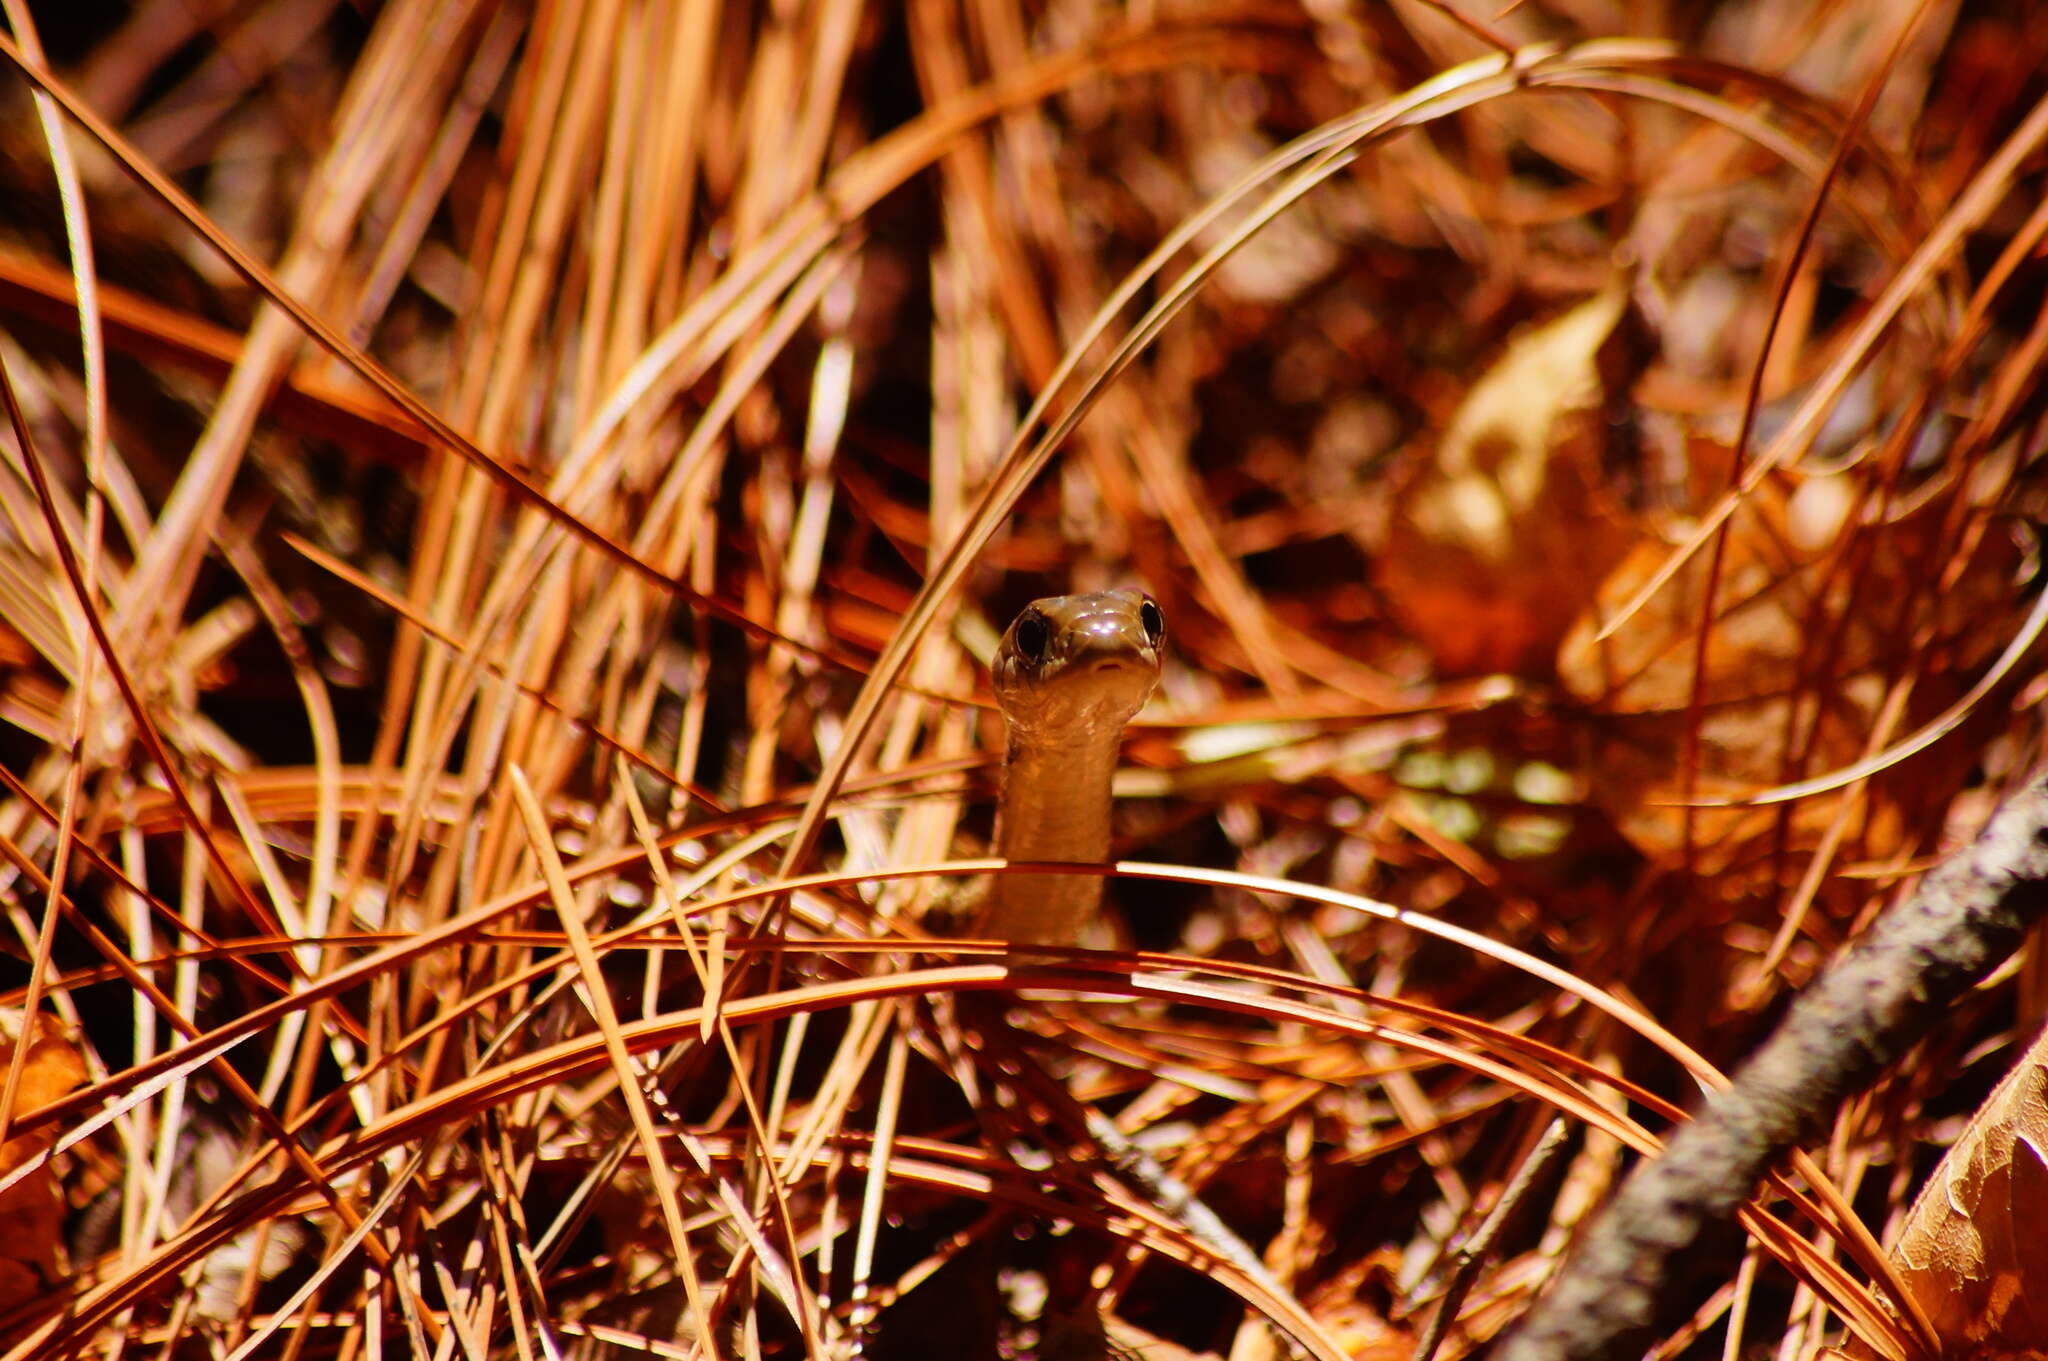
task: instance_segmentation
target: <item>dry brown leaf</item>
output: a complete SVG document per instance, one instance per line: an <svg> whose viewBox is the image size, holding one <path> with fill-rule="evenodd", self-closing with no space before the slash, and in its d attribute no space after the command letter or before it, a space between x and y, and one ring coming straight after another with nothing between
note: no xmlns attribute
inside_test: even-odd
<svg viewBox="0 0 2048 1361"><path fill-rule="evenodd" d="M2035 1216L2048 1217L2048 1032L2043 1033L1987 1100L1941 1162L1909 1212L1890 1256L1910 1293L1931 1318L1947 1354L1991 1358L2048 1353L2048 1240Z"/></svg>
<svg viewBox="0 0 2048 1361"><path fill-rule="evenodd" d="M1429 649L1441 675L1546 671L1560 641L1639 531L1597 489L1609 484L1610 405L1627 399L1626 384L1634 369L1626 287L1619 282L1565 314L1520 336L1465 396L1433 459L1397 492L1386 544L1375 563L1377 581L1408 630Z"/></svg>
<svg viewBox="0 0 2048 1361"><path fill-rule="evenodd" d="M1802 532L1800 492L1766 482L1732 517L1714 596L1714 622L1700 685L1698 768L1689 791L1684 781L1684 750L1712 554L1697 552L1614 636L1598 641L1598 628L1666 565L1672 547L1654 539L1638 544L1600 584L1596 601L1559 648L1556 675L1591 714L1593 793L1632 841L1647 854L1664 855L1680 845L1687 796L1741 798L1800 778L1847 766L1866 754L1905 655L1900 609L1925 607L1925 567L1946 541L1946 507L1930 506L1880 528L1851 526L1843 533L1879 536L1871 552L1844 561L1832 551L1836 535ZM1904 715L1883 729L1895 740L1958 698L1970 672L2000 644L2011 558L2009 540L1989 535L1938 604L1937 642L1925 652ZM1939 753L1929 753L1902 775L1879 778L1849 829L1867 853L1883 853L1899 841L1901 804L1919 807L1947 780L1934 778ZM1697 867L1714 872L1739 858L1753 837L1776 827L1782 810L1769 806L1693 810ZM1840 811L1835 799L1809 799L1792 806L1794 844L1810 844ZM1688 448L1696 485L1727 466L1728 449L1697 437Z"/></svg>
<svg viewBox="0 0 2048 1361"><path fill-rule="evenodd" d="M50 1164L45 1161L0 1195L0 1308L8 1308L41 1294L58 1273L57 1251L63 1210L60 1192ZM86 1081L85 1063L54 1015L36 1014L11 1113L23 1116L55 1101ZM47 1152L59 1131L48 1127L13 1137L0 1147L0 1179ZM0 1051L0 1065L12 1063L16 1041L11 1038ZM19 1013L1 1022L20 1034Z"/></svg>

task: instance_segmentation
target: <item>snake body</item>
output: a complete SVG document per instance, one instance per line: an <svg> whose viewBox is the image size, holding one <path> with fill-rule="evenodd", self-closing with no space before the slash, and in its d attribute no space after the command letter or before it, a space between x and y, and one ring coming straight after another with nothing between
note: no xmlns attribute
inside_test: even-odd
<svg viewBox="0 0 2048 1361"><path fill-rule="evenodd" d="M993 684L1008 730L996 850L1008 860L1103 862L1110 848L1111 779L1125 725L1148 698L1158 678L1165 630L1159 606L1144 592L1128 588L1099 593L1046 598L1026 606L1004 634L992 667ZM997 876L982 934L1018 944L1075 944L1101 903L1102 879L1080 874L1006 874Z"/></svg>

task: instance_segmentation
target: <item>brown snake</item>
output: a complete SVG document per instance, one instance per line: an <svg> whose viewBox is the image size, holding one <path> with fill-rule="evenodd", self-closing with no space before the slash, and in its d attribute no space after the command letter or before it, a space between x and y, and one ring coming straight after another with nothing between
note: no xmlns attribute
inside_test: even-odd
<svg viewBox="0 0 2048 1361"><path fill-rule="evenodd" d="M1110 849L1111 781L1125 725L1148 699L1158 679L1165 634L1164 618L1155 600L1140 590L1124 588L1106 592L1045 598L1026 605L1004 634L992 665L992 680L1008 731L996 851L1012 861L1104 862ZM1076 944L1100 906L1103 880L1097 874L999 874L979 934L1017 944ZM1201 1200L1092 1107L1081 1108L1087 1130L1115 1167L1153 1204L1224 1261L1276 1296L1287 1294L1256 1255ZM1070 1317L1065 1325L1077 1340L1062 1354L1093 1357L1120 1354L1099 1319L1082 1325ZM987 1031L1001 1035L1005 1029L991 1020ZM1150 1348L1164 1345L1145 1334Z"/></svg>
<svg viewBox="0 0 2048 1361"><path fill-rule="evenodd" d="M1025 607L1004 634L992 666L993 685L1009 729L996 851L1009 860L1103 863L1110 848L1111 779L1125 725L1150 696L1159 675L1165 628L1159 606L1143 591L1125 588L1100 593L1044 598ZM1005 874L997 877L981 934L1019 944L1075 944L1100 906L1102 879L1085 874Z"/></svg>

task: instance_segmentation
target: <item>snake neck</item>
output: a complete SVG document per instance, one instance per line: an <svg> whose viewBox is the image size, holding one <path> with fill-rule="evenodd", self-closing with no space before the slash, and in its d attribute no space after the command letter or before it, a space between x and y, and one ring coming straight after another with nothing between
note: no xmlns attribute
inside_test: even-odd
<svg viewBox="0 0 2048 1361"><path fill-rule="evenodd" d="M1003 803L997 838L998 853L1010 860L1104 862L1110 847L1111 779L1117 760L1121 723L1103 732L1082 733L1067 741L1023 740L1012 730L1005 763ZM1103 893L1101 876L1074 874L1003 874L996 877L985 935L1021 944L1079 944L1083 929L1095 915Z"/></svg>

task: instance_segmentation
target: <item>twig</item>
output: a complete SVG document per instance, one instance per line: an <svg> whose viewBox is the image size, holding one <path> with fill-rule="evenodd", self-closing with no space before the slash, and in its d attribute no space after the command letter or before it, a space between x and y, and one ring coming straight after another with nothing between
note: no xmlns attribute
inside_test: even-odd
<svg viewBox="0 0 2048 1361"><path fill-rule="evenodd" d="M1514 1174L1511 1181L1475 1234L1455 1252L1453 1269L1440 1300L1440 1304L1414 1354L1413 1361L1432 1361L1480 1270L1491 1253L1493 1245L1528 1192L1563 1147L1569 1130L1562 1116L1554 1117Z"/></svg>
<svg viewBox="0 0 2048 1361"><path fill-rule="evenodd" d="M1974 843L1926 874L1910 897L1886 910L1863 939L1797 999L1777 1030L1740 1070L1730 1088L1711 1097L1697 1118L1677 1131L1660 1157L1639 1165L1569 1259L1554 1285L1502 1343L1498 1361L1574 1361L1639 1355L1654 1334L1690 1308L1691 1284L1719 1266L1732 1234L1708 1232L1727 1225L1761 1178L1788 1149L1813 1137L1840 1106L1921 1038L1958 997L2013 951L2048 905L2048 780L2039 776L1998 811Z"/></svg>

